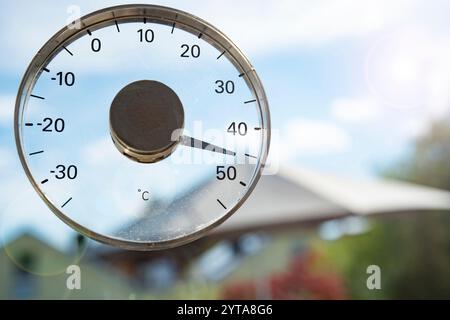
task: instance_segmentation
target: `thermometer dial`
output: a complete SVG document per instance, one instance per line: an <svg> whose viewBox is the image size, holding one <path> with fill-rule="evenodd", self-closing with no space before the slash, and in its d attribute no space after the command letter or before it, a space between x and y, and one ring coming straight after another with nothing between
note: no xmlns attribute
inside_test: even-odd
<svg viewBox="0 0 450 320"><path fill-rule="evenodd" d="M150 5L126 5L104 9L90 14L55 34L37 54L26 71L17 96L15 118L16 141L21 161L29 180L50 209L61 219L76 230L98 241L128 249L145 250L172 247L198 238L233 214L243 203L257 183L268 152L270 133L269 108L262 85L251 63L226 36L208 23L190 14L170 8Z"/></svg>

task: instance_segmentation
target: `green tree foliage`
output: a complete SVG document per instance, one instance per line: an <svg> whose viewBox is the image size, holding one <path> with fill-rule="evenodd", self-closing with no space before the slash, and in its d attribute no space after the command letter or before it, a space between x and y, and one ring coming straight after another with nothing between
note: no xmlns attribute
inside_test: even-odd
<svg viewBox="0 0 450 320"><path fill-rule="evenodd" d="M396 297L419 298L450 298L450 212L432 212L416 215L410 219L397 220L398 233L395 229L390 232L395 233L396 240L401 242L407 252L404 256L405 260L400 262L408 267L393 281L392 294ZM415 144L411 157L389 172L389 176L450 191L450 121L446 119L434 124L426 135L419 138Z"/></svg>
<svg viewBox="0 0 450 320"><path fill-rule="evenodd" d="M405 299L450 298L450 212L439 212L404 213L388 216L380 216L372 220L372 230L363 235L344 238L324 246L324 250L332 257L347 279L347 286L353 298L384 298ZM417 140L409 156L383 174L386 176L424 185L450 190L450 121L446 119L433 125L427 134ZM366 267L371 264L375 264L381 267L382 281L382 290L368 290L366 286Z"/></svg>
<svg viewBox="0 0 450 320"><path fill-rule="evenodd" d="M385 175L412 182L448 190L450 190L450 119L445 119L432 125L428 133L417 140L415 144L411 155L404 160L398 165L387 171Z"/></svg>

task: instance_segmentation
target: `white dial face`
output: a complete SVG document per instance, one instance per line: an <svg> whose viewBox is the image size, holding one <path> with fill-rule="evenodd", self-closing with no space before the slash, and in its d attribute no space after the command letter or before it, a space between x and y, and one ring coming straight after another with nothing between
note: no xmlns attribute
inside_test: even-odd
<svg viewBox="0 0 450 320"><path fill-rule="evenodd" d="M263 90L254 71L237 49L225 37L218 39L218 33L209 25L187 14L167 8L147 6L131 8L124 17L123 6L102 11L100 17L111 12L109 20L96 19L95 13L81 22L81 27L49 51L46 57L36 56L23 81L16 108L16 138L24 167L34 186L49 206L58 216L81 232L101 241L135 249L171 246L193 239L223 220L237 209L255 185L267 153L269 116ZM155 147L160 138L166 143L169 130L171 144ZM167 15L163 18L155 18L154 7ZM143 86L131 88L136 83Z"/></svg>

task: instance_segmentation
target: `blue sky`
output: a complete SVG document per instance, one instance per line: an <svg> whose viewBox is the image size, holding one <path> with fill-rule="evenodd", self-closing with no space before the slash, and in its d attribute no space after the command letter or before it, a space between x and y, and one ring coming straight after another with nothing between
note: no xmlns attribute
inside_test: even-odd
<svg viewBox="0 0 450 320"><path fill-rule="evenodd" d="M425 131L433 120L448 116L450 103L449 89L450 85L450 1L439 0L431 2L423 0L399 1L372 0L310 1L218 1L151 1L190 12L208 21L226 33L249 57L262 79L270 104L274 137L270 161L285 165L304 166L341 175L364 178L376 175L379 170L395 162L407 152L413 140ZM82 15L110 5L129 3L133 1L1 1L0 20L1 57L0 62L0 206L4 211L0 218L0 227L5 228L3 236L26 225L18 212L36 211L27 224L46 233L45 224L58 225L49 238L62 239L69 229L56 220L39 199L26 179L17 157L13 140L12 119L14 101L21 78L29 62L44 42L69 21L76 9L70 5L78 5Z"/></svg>

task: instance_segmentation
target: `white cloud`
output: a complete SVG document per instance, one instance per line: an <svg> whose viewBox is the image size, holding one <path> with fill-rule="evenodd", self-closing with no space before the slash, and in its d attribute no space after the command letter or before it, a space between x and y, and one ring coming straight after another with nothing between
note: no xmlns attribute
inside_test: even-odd
<svg viewBox="0 0 450 320"><path fill-rule="evenodd" d="M199 10L206 18L220 27L241 45L253 54L258 54L279 49L285 47L300 47L320 45L342 38L363 36L413 16L418 12L417 1L399 0L395 1L383 0L349 0L331 1L327 0L305 1L292 0L278 1L239 1L228 1L226 6L221 6L220 14L217 10L217 3L213 1L208 1L208 5L202 4ZM258 11L254 10L257 5Z"/></svg>
<svg viewBox="0 0 450 320"><path fill-rule="evenodd" d="M0 126L12 125L14 115L15 97L11 95L6 95L4 96L0 96Z"/></svg>
<svg viewBox="0 0 450 320"><path fill-rule="evenodd" d="M86 146L82 152L82 159L90 165L111 164L112 160L114 160L114 164L118 165L117 164L117 159L118 151L116 150L110 137L108 137L94 141L90 143Z"/></svg>
<svg viewBox="0 0 450 320"><path fill-rule="evenodd" d="M430 122L426 119L415 116L413 116L398 122L398 126L399 134L400 138L407 140L413 140L422 135L426 133L430 127Z"/></svg>
<svg viewBox="0 0 450 320"><path fill-rule="evenodd" d="M14 156L10 150L4 148L0 148L0 170L5 170L5 172L7 168L12 165L13 161L15 161Z"/></svg>
<svg viewBox="0 0 450 320"><path fill-rule="evenodd" d="M414 16L421 12L417 3L428 5L426 1L399 0L395 1L383 0L350 0L330 1L326 0L306 1L291 0L279 1L252 1L230 0L225 4L209 0L190 2L172 0L174 1L141 1L149 3L155 3L173 7L190 12L210 22L222 30L247 53L253 56L282 49L325 44L341 38L362 36ZM2 43L3 51L14 58L0 62L2 68L13 70L25 70L26 66L37 51L52 35L66 24L68 18L72 13L66 10L72 5L80 5L81 15L112 5L136 2L132 0L110 1L65 0L56 2L46 0L37 2L17 1L2 4L3 8L0 14L0 39ZM5 30L14 30L14 37L10 36ZM41 12L37 16L34 12Z"/></svg>
<svg viewBox="0 0 450 320"><path fill-rule="evenodd" d="M403 142L412 140L425 133L433 121L450 115L450 63L448 57L450 53L450 42L447 35L432 30L425 26L417 26L413 28L402 28L386 36L380 38L371 48L368 52L365 69L366 84L369 92L365 96L345 97L338 98L331 102L330 112L334 119L351 124L367 124L376 125L381 132L389 131L391 135L398 137Z"/></svg>
<svg viewBox="0 0 450 320"><path fill-rule="evenodd" d="M450 52L450 43L447 32L437 31L424 26L416 26L412 27L405 27L379 39L368 52L365 69L367 85L373 96L387 107L402 109L408 111L414 111L418 109L425 110L433 117L445 114L450 105L450 94L448 89L450 85L450 63L448 59Z"/></svg>
<svg viewBox="0 0 450 320"><path fill-rule="evenodd" d="M281 158L280 162L288 161L296 157L316 155L326 155L340 153L345 151L351 146L351 138L342 128L332 123L321 121L306 119L295 119L288 123L285 130L281 134L280 139L273 140L273 148L272 153Z"/></svg>
<svg viewBox="0 0 450 320"><path fill-rule="evenodd" d="M337 120L350 123L357 123L355 124L365 123L373 120L377 118L380 114L380 107L375 100L368 97L358 97L356 98L338 98L333 101L331 105L331 113L333 117Z"/></svg>

